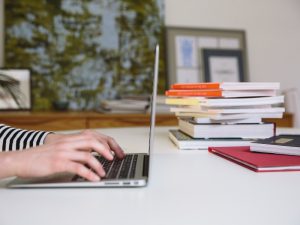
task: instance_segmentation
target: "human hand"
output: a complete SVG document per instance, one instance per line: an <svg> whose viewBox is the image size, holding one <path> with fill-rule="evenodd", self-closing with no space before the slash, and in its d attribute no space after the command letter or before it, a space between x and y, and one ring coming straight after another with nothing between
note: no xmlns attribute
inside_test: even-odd
<svg viewBox="0 0 300 225"><path fill-rule="evenodd" d="M74 140L74 138L77 139L83 139L83 138L91 141L95 140L101 143L105 146L105 148L114 153L117 157L121 159L125 157L125 154L121 147L118 144L113 138L100 133L92 130L85 130L81 132L73 134L57 134L51 133L47 135L44 141L44 144L49 144L65 142L70 142Z"/></svg>
<svg viewBox="0 0 300 225"><path fill-rule="evenodd" d="M5 162L8 162L9 168L6 167L9 175L27 178L48 176L53 174L67 172L76 174L90 181L98 181L105 176L105 172L102 166L91 153L91 151L95 151L104 157L109 160L113 159L112 150L117 157L121 158L125 156L125 154L117 143L110 137L91 131L85 131L77 134L64 135L52 134L45 141L44 145L29 149L17 152L3 153L6 158Z"/></svg>

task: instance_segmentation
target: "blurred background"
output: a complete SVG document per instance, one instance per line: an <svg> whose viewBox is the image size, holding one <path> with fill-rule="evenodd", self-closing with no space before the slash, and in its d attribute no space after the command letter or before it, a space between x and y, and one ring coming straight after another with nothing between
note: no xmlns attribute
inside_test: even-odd
<svg viewBox="0 0 300 225"><path fill-rule="evenodd" d="M247 81L258 82L281 82L281 91L286 97L286 112L293 114L294 126L300 126L299 92L300 76L300 0L221 0L180 0L176 1L168 0L131 1L127 0L104 0L100 1L74 0L37 1L29 0L23 1L19 0L9 1L0 0L0 66L8 68L29 68L31 72L31 81L32 111L47 111L55 110L53 103L68 102L67 110L96 110L101 102L108 99L118 99L123 96L147 96L151 91L151 81L153 62L153 51L155 43L160 43L162 50L160 66L160 85L159 89L161 94L168 88L170 77L174 76L167 67L170 48L166 48L169 40L166 36L169 27L232 31L236 30L243 31L245 35L247 71Z"/></svg>

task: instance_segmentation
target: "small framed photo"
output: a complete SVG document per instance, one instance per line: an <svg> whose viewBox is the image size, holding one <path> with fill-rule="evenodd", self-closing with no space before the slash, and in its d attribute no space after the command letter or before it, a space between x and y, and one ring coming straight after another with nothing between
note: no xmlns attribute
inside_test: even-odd
<svg viewBox="0 0 300 225"><path fill-rule="evenodd" d="M31 74L29 69L20 69L0 68L0 111L19 110L31 110L32 106L31 93Z"/></svg>
<svg viewBox="0 0 300 225"><path fill-rule="evenodd" d="M241 57L237 56L232 60L231 65L235 59L242 60L243 73L240 78L236 78L236 80L240 79L246 81L248 80L247 50L246 39L246 32L242 30L222 29L208 28L175 27L166 27L166 55L168 87L175 83L190 83L205 82L207 79L204 70L203 50L206 49L219 50L225 54L229 54L230 51L241 53ZM220 65L218 61L216 65ZM227 65L230 66L230 61ZM230 59L226 57L229 61ZM231 78L233 79L233 74Z"/></svg>
<svg viewBox="0 0 300 225"><path fill-rule="evenodd" d="M241 82L245 81L244 70L243 59L243 55L241 50L231 50L209 49L202 49L203 67L203 72L206 82Z"/></svg>

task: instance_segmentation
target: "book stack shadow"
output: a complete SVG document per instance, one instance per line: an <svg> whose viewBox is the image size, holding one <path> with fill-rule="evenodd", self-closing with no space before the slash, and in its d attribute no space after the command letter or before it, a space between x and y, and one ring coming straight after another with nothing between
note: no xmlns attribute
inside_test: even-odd
<svg viewBox="0 0 300 225"><path fill-rule="evenodd" d="M166 91L166 104L170 105L170 111L174 113L178 119L178 129L169 130L169 137L176 145L180 149L208 149L209 146L248 146L251 142L275 136L276 124L272 123L267 123L263 121L266 118L282 118L285 110L283 106L284 100L284 96L276 94L280 88L280 84L276 82L225 82L223 83L188 83L190 84L181 83L173 84L170 90Z"/></svg>

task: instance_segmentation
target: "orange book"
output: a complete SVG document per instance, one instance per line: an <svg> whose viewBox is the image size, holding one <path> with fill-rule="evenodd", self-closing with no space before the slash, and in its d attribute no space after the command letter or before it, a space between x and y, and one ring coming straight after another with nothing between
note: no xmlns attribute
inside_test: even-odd
<svg viewBox="0 0 300 225"><path fill-rule="evenodd" d="M184 89L188 90L193 89L220 89L220 83L178 83L174 84L170 87L173 89L183 90Z"/></svg>
<svg viewBox="0 0 300 225"><path fill-rule="evenodd" d="M208 82L206 83L177 83L172 85L170 89L183 90L203 90L212 89L231 90L278 90L280 87L280 83L276 82L220 82L222 83L214 82Z"/></svg>
<svg viewBox="0 0 300 225"><path fill-rule="evenodd" d="M222 90L214 89L210 89L212 90L169 90L165 92L166 96L178 97L183 96L181 97L188 96L195 96L212 97L222 97Z"/></svg>

